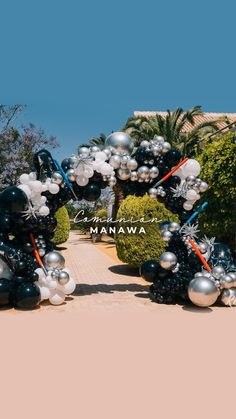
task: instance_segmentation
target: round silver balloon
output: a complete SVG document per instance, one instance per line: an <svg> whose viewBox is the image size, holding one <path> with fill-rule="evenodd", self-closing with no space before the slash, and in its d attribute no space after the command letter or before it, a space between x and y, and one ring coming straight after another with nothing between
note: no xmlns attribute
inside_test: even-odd
<svg viewBox="0 0 236 419"><path fill-rule="evenodd" d="M115 154L110 158L109 163L114 169L118 169L120 167L121 161L121 156L120 156L116 154Z"/></svg>
<svg viewBox="0 0 236 419"><path fill-rule="evenodd" d="M233 286L236 286L236 272L228 272L228 275L232 277L230 278L234 279L232 280L235 281L235 285Z"/></svg>
<svg viewBox="0 0 236 419"><path fill-rule="evenodd" d="M133 142L131 138L127 133L121 132L115 132L113 133L107 137L105 144L106 147L110 147L112 150L116 151L121 154L130 154L132 151L134 146Z"/></svg>
<svg viewBox="0 0 236 419"><path fill-rule="evenodd" d="M127 164L129 160L129 156L125 155L121 157L121 168L125 168L125 169L127 168Z"/></svg>
<svg viewBox="0 0 236 419"><path fill-rule="evenodd" d="M172 237L172 233L171 232L167 230L168 231L161 231L161 236L163 240L163 241L168 242L170 241Z"/></svg>
<svg viewBox="0 0 236 419"><path fill-rule="evenodd" d="M9 279L9 280L13 278L14 273L13 272L8 265L4 257L0 255L0 278L2 278Z"/></svg>
<svg viewBox="0 0 236 419"><path fill-rule="evenodd" d="M151 150L152 150L153 154L155 157L159 156L159 155L161 152L161 147L158 145L154 145Z"/></svg>
<svg viewBox="0 0 236 419"><path fill-rule="evenodd" d="M70 181L70 182L74 182L76 180L76 176L75 171L74 169L69 169L66 173L67 176Z"/></svg>
<svg viewBox="0 0 236 419"><path fill-rule="evenodd" d="M235 281L234 280L230 275L226 274L225 274L221 276L220 280L220 284L222 288L227 289L231 288L235 285Z"/></svg>
<svg viewBox="0 0 236 419"><path fill-rule="evenodd" d="M162 153L166 153L171 150L171 144L168 142L164 142L162 145Z"/></svg>
<svg viewBox="0 0 236 419"><path fill-rule="evenodd" d="M79 148L79 154L83 157L88 157L90 153L90 149L87 147L83 147L85 146Z"/></svg>
<svg viewBox="0 0 236 419"><path fill-rule="evenodd" d="M205 243L199 243L198 248L202 254L206 253L208 249Z"/></svg>
<svg viewBox="0 0 236 419"><path fill-rule="evenodd" d="M128 160L127 163L127 168L132 171L135 171L137 169L138 165L137 161L134 159L132 158Z"/></svg>
<svg viewBox="0 0 236 419"><path fill-rule="evenodd" d="M130 176L130 180L133 181L137 181L138 180L138 176L136 171L132 171Z"/></svg>
<svg viewBox="0 0 236 419"><path fill-rule="evenodd" d="M157 177L158 177L159 173L159 172L158 168L154 166L155 167L152 167L149 171L149 175L151 179L153 179Z"/></svg>
<svg viewBox="0 0 236 419"><path fill-rule="evenodd" d="M153 198L156 198L157 196L157 189L155 188L150 188L148 191L149 196Z"/></svg>
<svg viewBox="0 0 236 419"><path fill-rule="evenodd" d="M196 176L192 175L188 175L190 176L187 176L185 180L186 182L189 186L193 186L195 184L196 180Z"/></svg>
<svg viewBox="0 0 236 419"><path fill-rule="evenodd" d="M46 268L53 269L60 269L64 268L65 264L65 258L57 251L54 250L46 254L43 260Z"/></svg>
<svg viewBox="0 0 236 419"><path fill-rule="evenodd" d="M169 227L168 225L168 230L173 233L174 232L176 232L180 230L180 224L176 222L170 222Z"/></svg>
<svg viewBox="0 0 236 419"><path fill-rule="evenodd" d="M199 188L200 192L204 192L208 190L208 184L207 183L202 181L200 184Z"/></svg>
<svg viewBox="0 0 236 419"><path fill-rule="evenodd" d="M141 147L148 148L150 144L149 145L149 141L145 140L143 140L140 144Z"/></svg>
<svg viewBox="0 0 236 419"><path fill-rule="evenodd" d="M107 155L107 159L106 160L110 159L111 155L111 153L110 149L106 148L105 147L102 151Z"/></svg>
<svg viewBox="0 0 236 419"><path fill-rule="evenodd" d="M225 271L223 267L219 265L214 267L213 267L211 271L212 276L216 279L220 279L223 274L224 276Z"/></svg>
<svg viewBox="0 0 236 419"><path fill-rule="evenodd" d="M149 168L146 166L143 166L139 167L137 171L138 177L139 178L143 180L148 179L149 177Z"/></svg>
<svg viewBox="0 0 236 419"><path fill-rule="evenodd" d="M177 258L175 254L171 252L165 252L161 254L159 261L161 267L167 270L171 270L174 269L177 263Z"/></svg>
<svg viewBox="0 0 236 419"><path fill-rule="evenodd" d="M101 151L99 147L95 145L91 147L90 150L92 153L96 153L100 151Z"/></svg>
<svg viewBox="0 0 236 419"><path fill-rule="evenodd" d="M121 169L118 169L117 173L117 177L121 180L126 180L130 178L130 171L128 169L124 169L120 168Z"/></svg>
<svg viewBox="0 0 236 419"><path fill-rule="evenodd" d="M63 181L63 179L62 175L58 172L53 172L51 178L52 183L57 183L55 184L61 185Z"/></svg>
<svg viewBox="0 0 236 419"><path fill-rule="evenodd" d="M197 272L194 274L194 278L202 277L203 275L203 273L201 272Z"/></svg>
<svg viewBox="0 0 236 419"><path fill-rule="evenodd" d="M114 187L116 185L117 181L115 176L110 176L109 181L109 185L110 187Z"/></svg>
<svg viewBox="0 0 236 419"><path fill-rule="evenodd" d="M78 161L78 156L74 155L72 155L69 159L69 161L74 167L75 165Z"/></svg>
<svg viewBox="0 0 236 419"><path fill-rule="evenodd" d="M221 295L220 298L221 303L225 305L226 306L235 306L236 304L236 288L232 288L230 289L225 289L223 290Z"/></svg>
<svg viewBox="0 0 236 419"><path fill-rule="evenodd" d="M64 285L68 283L70 279L70 278L69 274L65 271L60 271L59 275L58 276L58 280L59 284L63 286Z"/></svg>
<svg viewBox="0 0 236 419"><path fill-rule="evenodd" d="M165 138L159 135L154 135L154 139L153 137L154 141L155 141L159 143L164 143L165 140L163 139Z"/></svg>
<svg viewBox="0 0 236 419"><path fill-rule="evenodd" d="M196 277L189 283L188 290L188 295L191 302L197 306L202 307L208 307L214 304L216 301L219 295L219 290L216 285L214 281L211 280L211 279L204 276L200 276L202 277Z"/></svg>

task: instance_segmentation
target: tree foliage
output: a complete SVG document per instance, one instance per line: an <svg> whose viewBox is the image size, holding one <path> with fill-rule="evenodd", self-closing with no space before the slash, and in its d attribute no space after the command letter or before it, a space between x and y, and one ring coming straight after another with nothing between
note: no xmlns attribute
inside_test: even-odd
<svg viewBox="0 0 236 419"><path fill-rule="evenodd" d="M70 221L68 213L66 207L62 207L56 212L55 216L57 220L57 226L54 235L53 240L52 240L55 245L58 245L63 243L67 241L69 237L70 227Z"/></svg>
<svg viewBox="0 0 236 419"><path fill-rule="evenodd" d="M235 163L236 149L235 134L229 132L226 134L222 134L215 138L213 142L206 144L204 149L198 157L199 162L201 165L201 178L205 180L209 186L208 191L203 195L208 201L208 207L202 214L200 218L202 229L207 235L214 236L220 241L226 242L235 248L236 214L236 167Z"/></svg>
<svg viewBox="0 0 236 419"><path fill-rule="evenodd" d="M134 224L127 222L119 222L115 224L117 228L122 227L125 229L125 234L121 233L116 235L115 240L116 242L117 254L121 261L130 264L128 265L139 267L145 260L152 259L158 259L161 254L165 251L166 244L162 239L160 233L160 223L145 223L139 222ZM146 221L154 218L158 221L178 221L178 217L165 208L165 205L146 195L142 197L129 196L123 201L118 211L117 220L124 218L126 221L131 219L136 220L140 220L143 216ZM126 229L132 226L138 229L135 234L129 234ZM138 234L139 227L144 227L146 234L142 233Z"/></svg>

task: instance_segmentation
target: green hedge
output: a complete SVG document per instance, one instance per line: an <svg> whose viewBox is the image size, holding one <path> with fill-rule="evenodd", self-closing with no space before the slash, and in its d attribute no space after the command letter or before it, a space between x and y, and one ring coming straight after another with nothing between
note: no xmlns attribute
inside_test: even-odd
<svg viewBox="0 0 236 419"><path fill-rule="evenodd" d="M54 236L52 242L56 245L62 244L62 243L66 242L69 237L70 227L70 222L68 213L66 208L62 207L56 212L55 216L57 220L57 225Z"/></svg>
<svg viewBox="0 0 236 419"><path fill-rule="evenodd" d="M220 136L211 143L208 143L201 154L197 158L201 166L201 178L208 183L209 187L208 191L204 194L204 198L208 200L208 206L204 212L200 215L201 232L211 236L215 236L217 241L225 242L235 249L236 211L236 166L235 162L236 152L236 145L234 133L228 133Z"/></svg>
<svg viewBox="0 0 236 419"><path fill-rule="evenodd" d="M160 223L134 223L136 224L120 222L115 224L118 229L121 225L124 229L128 226L144 227L146 234L142 233L128 234L126 231L125 234L116 234L115 238L117 251L117 254L120 260L132 266L139 267L145 260L152 259L158 259L159 257L164 251L167 244L162 239L160 233ZM123 218L126 220L133 218L133 220L138 220L143 217L145 221L154 218L161 221L179 221L178 217L165 208L164 204L161 203L156 200L151 198L147 195L143 196L143 197L129 196L123 201L118 211L117 220Z"/></svg>

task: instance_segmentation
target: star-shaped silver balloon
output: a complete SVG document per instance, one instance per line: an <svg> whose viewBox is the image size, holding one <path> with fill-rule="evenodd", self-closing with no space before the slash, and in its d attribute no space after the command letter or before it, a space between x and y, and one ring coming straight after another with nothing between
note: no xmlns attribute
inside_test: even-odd
<svg viewBox="0 0 236 419"><path fill-rule="evenodd" d="M193 225L189 224L190 225L183 225L181 229L180 230L181 235L182 233L183 238L191 239L192 240L196 240L198 238L198 234L197 234L200 230L198 228L198 224Z"/></svg>
<svg viewBox="0 0 236 419"><path fill-rule="evenodd" d="M203 239L202 238L200 243L203 243L207 248L207 253L206 251L208 258L209 258L214 249L214 247L215 237L209 238L205 235Z"/></svg>
<svg viewBox="0 0 236 419"><path fill-rule="evenodd" d="M177 185L176 188L171 188L173 187L169 188L172 190L173 194L173 196L179 198L177 197L181 197L186 198L186 194L188 190L188 186L186 182L185 182L181 185Z"/></svg>
<svg viewBox="0 0 236 419"><path fill-rule="evenodd" d="M33 217L34 218L35 218L36 220L38 211L35 207L34 208L30 202L29 202L27 210L20 212L22 213L22 217L26 219L27 220Z"/></svg>

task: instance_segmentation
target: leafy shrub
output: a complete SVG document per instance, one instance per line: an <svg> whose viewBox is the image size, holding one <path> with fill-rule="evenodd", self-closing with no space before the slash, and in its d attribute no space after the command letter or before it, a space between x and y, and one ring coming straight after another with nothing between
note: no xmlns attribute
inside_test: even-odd
<svg viewBox="0 0 236 419"><path fill-rule="evenodd" d="M160 255L165 249L167 245L162 239L160 233L160 223L144 223L140 222L136 223L118 222L116 224L117 229L122 226L126 232L124 233L117 234L115 238L117 250L117 254L120 260L132 266L140 266L145 260L152 259L158 259ZM139 197L129 195L122 203L118 211L117 219L134 220L139 220L143 217L146 221L154 218L159 221L178 221L178 217L165 208L164 204L161 203L156 200L151 198L147 195ZM130 234L126 231L127 226L137 227L136 233ZM146 233L137 234L140 227L144 228Z"/></svg>
<svg viewBox="0 0 236 419"><path fill-rule="evenodd" d="M209 186L208 191L203 195L208 201L208 207L201 215L200 220L201 226L201 230L208 235L216 237L217 241L222 241L230 245L235 249L236 209L236 167L235 162L236 150L236 146L234 133L229 133L221 135L213 142L206 145L202 153L199 155L198 160L201 165L201 178L207 182Z"/></svg>
<svg viewBox="0 0 236 419"><path fill-rule="evenodd" d="M57 220L57 225L54 236L52 242L56 245L58 245L64 243L69 237L70 226L70 222L67 210L64 206L56 212L55 216Z"/></svg>

